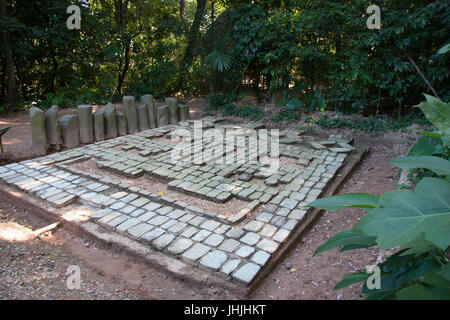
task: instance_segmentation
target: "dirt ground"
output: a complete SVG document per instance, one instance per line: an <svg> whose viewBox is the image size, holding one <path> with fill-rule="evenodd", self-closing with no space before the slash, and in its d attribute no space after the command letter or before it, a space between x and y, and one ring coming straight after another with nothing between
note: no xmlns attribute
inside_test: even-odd
<svg viewBox="0 0 450 320"><path fill-rule="evenodd" d="M221 299L239 299L243 298L216 287L198 288L166 275L163 271L155 270L123 253L93 242L61 229L33 238L31 232L50 224L0 197L0 299ZM267 277L248 299L332 299L353 300L362 299L359 295L361 286L357 284L338 291L332 290L344 274L364 270L365 265L371 265L382 259L389 252L372 249L364 249L339 253L337 249L325 252L313 257L315 249L333 235L352 226L365 213L356 209L346 209L324 213L313 228L286 254L285 258ZM378 194L394 189L399 180L400 171L386 163L397 156L406 154L413 140L415 127L410 126L410 133L390 132L383 136L374 137L364 134L353 133L356 145L367 145L371 151L338 192L342 193L363 192ZM16 124L4 137L4 144L11 153L26 151L29 135L27 113L0 118L0 127L10 124ZM78 265L81 269L81 289L68 289L66 272L69 265ZM318 129L319 134L352 133L345 130L331 130L326 132ZM200 110L196 110L196 115L201 115ZM204 102L197 101L198 107Z"/></svg>

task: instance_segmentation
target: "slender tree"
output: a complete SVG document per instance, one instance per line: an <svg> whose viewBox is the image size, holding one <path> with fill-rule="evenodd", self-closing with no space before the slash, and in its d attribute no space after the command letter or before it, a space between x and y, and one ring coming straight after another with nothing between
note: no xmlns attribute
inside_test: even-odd
<svg viewBox="0 0 450 320"><path fill-rule="evenodd" d="M7 93L9 106L9 110L12 111L15 107L17 103L17 91L16 80L15 67L10 38L10 34L8 30L2 30L2 36L4 48L5 62L6 66L7 86ZM0 14L5 17L8 17L6 0L0 0Z"/></svg>

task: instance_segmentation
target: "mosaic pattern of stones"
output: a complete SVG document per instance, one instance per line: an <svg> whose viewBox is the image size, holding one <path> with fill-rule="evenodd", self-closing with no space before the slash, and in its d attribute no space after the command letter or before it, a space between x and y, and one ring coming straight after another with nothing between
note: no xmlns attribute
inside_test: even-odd
<svg viewBox="0 0 450 320"><path fill-rule="evenodd" d="M294 165L284 165L274 174L267 176L261 171L262 163L225 165L215 163L187 164L172 164L170 152L175 144L163 141L174 130L181 127L192 130L193 120L182 123L144 131L29 160L0 167L0 179L60 209L62 215L66 205L81 205L93 208L90 219L99 224L143 243L167 255L178 258L189 264L233 281L249 284L293 232L304 221L310 210L304 206L319 196L344 162L347 156L354 148L349 145L350 140L339 136L331 136L325 140L311 138L298 131L280 131L280 156L291 160ZM225 203L238 198L246 203L246 207L236 212L221 214L205 210L155 192L150 185L146 190L124 183L119 179L91 174L85 170L74 169L73 164L95 159L97 168L131 179L147 175L167 184L171 190L217 203ZM238 126L224 123L220 118L203 118L203 127L225 130L241 127L259 129L263 126L254 122ZM225 148L224 153L231 151Z"/></svg>

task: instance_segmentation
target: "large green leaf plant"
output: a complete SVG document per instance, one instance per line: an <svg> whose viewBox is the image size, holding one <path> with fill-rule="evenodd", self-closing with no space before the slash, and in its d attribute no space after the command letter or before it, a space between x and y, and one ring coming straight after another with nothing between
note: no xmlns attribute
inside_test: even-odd
<svg viewBox="0 0 450 320"><path fill-rule="evenodd" d="M405 170L421 169L431 171L431 176L421 178L414 190L394 190L378 196L367 194L345 194L319 199L310 203L309 206L330 211L346 208L358 208L368 212L351 229L342 231L317 248L315 254L338 247L343 251L376 246L380 249L396 248L396 253L377 265L380 269L380 285L376 288L368 288L367 281L371 274L364 271L344 276L343 280L336 285L336 290L352 284L364 281L362 293L367 299L450 299L450 266L448 260L450 244L450 162L448 158L448 149L450 133L450 104L426 95L426 100L417 106L422 110L426 117L439 131L431 132L424 132L425 136L412 148L408 156L393 159L389 163Z"/></svg>

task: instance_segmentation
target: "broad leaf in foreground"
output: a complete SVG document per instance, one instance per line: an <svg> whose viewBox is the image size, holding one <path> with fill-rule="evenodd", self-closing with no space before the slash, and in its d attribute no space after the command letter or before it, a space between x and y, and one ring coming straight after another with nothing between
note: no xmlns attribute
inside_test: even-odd
<svg viewBox="0 0 450 320"><path fill-rule="evenodd" d="M344 230L334 236L325 243L318 247L313 255L338 247L347 247L347 249L351 245L352 249L361 248L366 248L375 245L375 241L376 237L353 232L352 230Z"/></svg>
<svg viewBox="0 0 450 320"><path fill-rule="evenodd" d="M404 157L398 157L391 160L388 164L394 165L402 169L407 170L419 168L423 168L428 169L432 171L438 175L450 175L450 161L439 157L433 156L408 156Z"/></svg>
<svg viewBox="0 0 450 320"><path fill-rule="evenodd" d="M377 237L376 242L380 249L384 249L398 246L406 248L416 239L421 236L444 251L450 244L450 184L444 180L435 178L424 178L419 183L414 191L400 190L395 190L381 195L378 207L369 211L352 229L353 232L365 235L372 235Z"/></svg>
<svg viewBox="0 0 450 320"><path fill-rule="evenodd" d="M320 199L316 200L312 202L307 205L309 207L313 207L326 210L331 211L337 210L345 208L353 208L372 209L377 207L379 199L379 197L371 194L356 193L354 194L346 194L333 196Z"/></svg>
<svg viewBox="0 0 450 320"><path fill-rule="evenodd" d="M425 101L416 106L421 109L427 119L441 131L444 133L443 140L445 145L449 145L450 141L450 103L445 103L438 99L432 96L424 94L427 101Z"/></svg>

